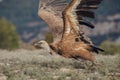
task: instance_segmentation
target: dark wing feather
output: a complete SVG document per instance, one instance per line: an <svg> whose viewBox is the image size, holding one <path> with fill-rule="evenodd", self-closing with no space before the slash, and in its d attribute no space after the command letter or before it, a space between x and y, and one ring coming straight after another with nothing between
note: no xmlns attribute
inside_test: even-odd
<svg viewBox="0 0 120 80"><path fill-rule="evenodd" d="M90 45L91 48L93 52L97 53L98 55L99 51L104 52L104 50L100 48L93 45Z"/></svg>
<svg viewBox="0 0 120 80"><path fill-rule="evenodd" d="M87 21L83 20L79 20L79 24L89 26L87 27L94 28L95 26L93 24Z"/></svg>
<svg viewBox="0 0 120 80"><path fill-rule="evenodd" d="M83 17L87 17L86 16L91 18L95 18L94 12L86 9L81 10L83 9L79 10L76 11L77 15L79 15Z"/></svg>
<svg viewBox="0 0 120 80"><path fill-rule="evenodd" d="M94 28L95 26L89 22L85 20L83 20L84 17L93 18L95 18L95 14L93 10L97 9L98 7L98 6L102 0L72 0L70 4L68 4L67 8L65 10L67 11L68 9L68 13L67 16L70 22L71 20L71 22L75 24L73 25L72 24L72 28L70 29L72 29L76 32L79 31L79 37L74 39L76 40L74 41L79 41L79 39L83 42L89 45L92 45L90 46L93 51L97 53L99 52L97 51L104 51L102 49L95 47L90 39L85 35L84 36L84 32L81 30L82 28L79 29L78 26L75 26L74 27L74 25L78 24L86 25L87 26L91 28ZM72 12L73 11L73 13L69 13ZM77 14L74 14L75 12ZM82 25L79 26L80 28L81 26ZM72 16L74 15L75 17ZM67 28L66 31L67 33ZM79 4L76 4L77 3ZM72 11L69 11L70 10Z"/></svg>
<svg viewBox="0 0 120 80"><path fill-rule="evenodd" d="M100 4L102 0L82 0L78 6L77 5L76 11L76 15L79 17L77 18L80 24L81 22L83 24L83 22L80 21L82 21L83 17L94 18L95 18L95 14L93 10L97 9L99 4ZM90 23L86 22L86 24L85 21L84 22L86 25L87 23L87 26L92 28L94 27L91 27L91 23L89 22Z"/></svg>
<svg viewBox="0 0 120 80"><path fill-rule="evenodd" d="M93 9L97 9L99 7L96 5L91 5L93 6L89 5L87 6L83 6L82 5L82 9L86 9L84 10L88 9L90 10ZM78 5L77 9L81 8L81 5L80 7L79 5Z"/></svg>
<svg viewBox="0 0 120 80"><path fill-rule="evenodd" d="M83 17L94 18L95 18L95 14L93 10L97 9L99 4L100 4L102 0L82 0L78 6L77 6L76 10L76 14L79 24L85 25L91 28L94 28L95 26L89 22L85 20L83 20ZM88 44L90 44L90 46L93 52L99 53L99 51L105 52L104 51L104 50L93 45L91 40L86 36L84 34L80 36L82 37L80 39L84 42Z"/></svg>
<svg viewBox="0 0 120 80"><path fill-rule="evenodd" d="M85 4L90 5L96 5L100 4L102 0L83 0L82 2L81 0L81 5L87 5Z"/></svg>

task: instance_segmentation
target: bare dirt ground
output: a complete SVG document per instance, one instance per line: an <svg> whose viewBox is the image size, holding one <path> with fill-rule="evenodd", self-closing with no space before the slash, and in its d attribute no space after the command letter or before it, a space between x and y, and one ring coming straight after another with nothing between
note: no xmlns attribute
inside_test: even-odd
<svg viewBox="0 0 120 80"><path fill-rule="evenodd" d="M31 50L18 49L20 50L10 51L4 50L0 50L0 80L120 80L120 55L110 55L104 56L106 55L95 55L96 57L96 61L100 64L96 67L92 67L91 69L88 69L88 66L92 65L88 61L86 66L83 62L84 61L77 61L73 59L68 59L61 57L58 55L51 55L46 52L47 51L41 50Z"/></svg>

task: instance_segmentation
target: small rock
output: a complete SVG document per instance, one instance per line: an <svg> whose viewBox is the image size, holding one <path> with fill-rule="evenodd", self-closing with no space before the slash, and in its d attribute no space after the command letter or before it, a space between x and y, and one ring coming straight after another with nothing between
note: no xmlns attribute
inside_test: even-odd
<svg viewBox="0 0 120 80"><path fill-rule="evenodd" d="M3 75L5 74L0 73L0 80L7 80L7 76Z"/></svg>
<svg viewBox="0 0 120 80"><path fill-rule="evenodd" d="M66 80L71 80L71 77L66 77Z"/></svg>

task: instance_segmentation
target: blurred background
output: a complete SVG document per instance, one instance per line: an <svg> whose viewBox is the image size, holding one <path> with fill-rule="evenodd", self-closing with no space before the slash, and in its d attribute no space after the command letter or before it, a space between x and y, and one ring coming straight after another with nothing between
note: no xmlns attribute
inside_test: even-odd
<svg viewBox="0 0 120 80"><path fill-rule="evenodd" d="M0 0L0 80L120 80L120 0L103 0L99 7L95 12L96 14L96 18L94 19L87 19L91 21L96 26L94 30L87 28L89 27L84 26L84 30L86 34L87 35L91 38L94 44L104 49L106 51L103 53L98 54L100 55L95 55L96 60L98 63L98 65L96 69L95 66L89 70L88 68L90 67L91 63L88 62L88 65L81 61L77 61L72 59L65 58L58 55L54 54L52 56L46 51L41 49L37 50L32 46L33 42L37 40L45 39L48 43L52 41L52 36L48 26L47 25L43 20L38 17L38 8L39 0Z"/></svg>
<svg viewBox="0 0 120 80"><path fill-rule="evenodd" d="M7 45L8 46L7 48L8 50L11 45L14 48L21 45L25 44L29 44L34 41L36 40L45 39L49 41L51 41L51 35L49 35L50 31L49 28L46 23L39 18L37 14L38 12L38 8L39 0L0 0L0 43L0 47L4 49ZM96 18L92 20L90 19L92 23L96 25L95 29L92 30L87 28L88 29L85 29L86 34L93 40L94 44L100 46L105 44L105 45L110 43L111 44L116 44L120 43L120 1L118 0L103 0L98 9L96 11L95 9L96 17Z"/></svg>

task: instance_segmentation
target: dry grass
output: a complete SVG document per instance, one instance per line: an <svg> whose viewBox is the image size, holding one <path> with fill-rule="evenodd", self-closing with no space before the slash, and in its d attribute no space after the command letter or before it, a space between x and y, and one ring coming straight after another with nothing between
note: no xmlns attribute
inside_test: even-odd
<svg viewBox="0 0 120 80"><path fill-rule="evenodd" d="M92 69L88 70L88 68L83 65L82 61L77 61L73 59L68 59L61 57L57 55L49 55L46 51L42 50L38 50L30 51L22 49L20 50L10 51L4 50L0 50L0 80L120 80L120 55L108 56L99 55L95 55L98 63L102 64L101 65L97 67L93 67Z"/></svg>

